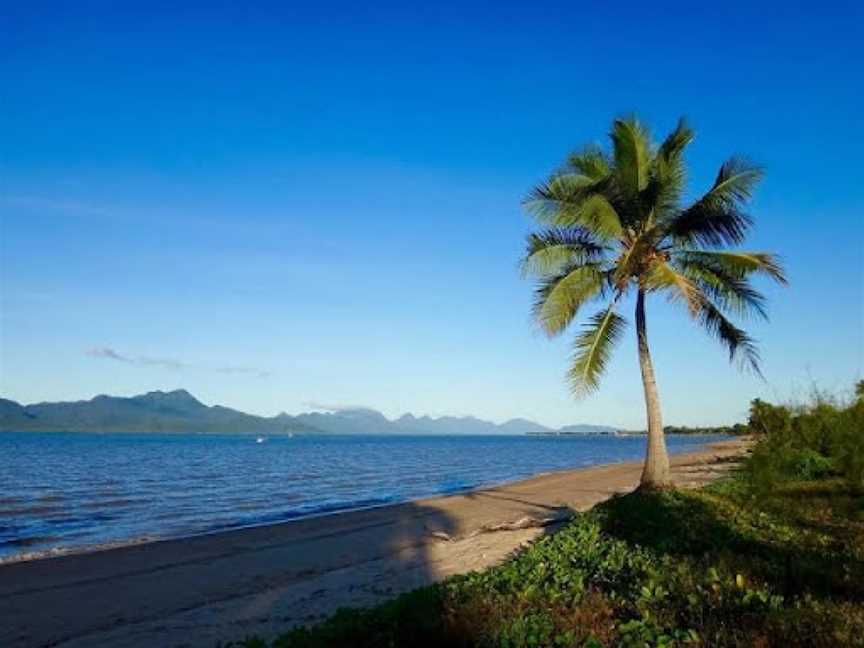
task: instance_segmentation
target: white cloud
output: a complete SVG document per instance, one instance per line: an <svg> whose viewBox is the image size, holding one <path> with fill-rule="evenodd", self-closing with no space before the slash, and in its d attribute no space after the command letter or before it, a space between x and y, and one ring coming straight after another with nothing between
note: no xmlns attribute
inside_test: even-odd
<svg viewBox="0 0 864 648"><path fill-rule="evenodd" d="M173 358L142 356L138 356L121 353L110 347L102 346L89 349L86 354L92 357L116 361L143 367L157 367L174 370L190 369L217 373L251 375L261 378L270 377L270 372L259 368L235 365L217 366L211 366L188 363Z"/></svg>

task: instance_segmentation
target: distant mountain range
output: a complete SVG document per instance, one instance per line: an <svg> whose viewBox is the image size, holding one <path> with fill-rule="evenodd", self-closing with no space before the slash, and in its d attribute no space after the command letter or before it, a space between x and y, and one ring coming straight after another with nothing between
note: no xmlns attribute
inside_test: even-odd
<svg viewBox="0 0 864 648"><path fill-rule="evenodd" d="M132 397L98 396L88 401L45 403L22 405L14 401L0 398L0 431L145 432L184 433L315 434L405 434L428 435L511 434L583 434L612 433L616 428L593 425L573 425L553 429L525 419L515 419L499 424L472 417L416 417L409 413L391 421L375 410L359 408L327 412L313 412L292 416L284 413L273 417L260 417L218 405L206 406L184 389L169 392L155 391Z"/></svg>

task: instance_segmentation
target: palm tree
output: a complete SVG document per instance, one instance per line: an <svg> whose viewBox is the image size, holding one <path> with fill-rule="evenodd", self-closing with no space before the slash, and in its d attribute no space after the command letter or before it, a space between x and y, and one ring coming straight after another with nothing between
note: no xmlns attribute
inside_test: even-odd
<svg viewBox="0 0 864 648"><path fill-rule="evenodd" d="M722 164L709 191L687 207L681 204L686 175L683 152L695 135L683 119L659 146L652 142L648 129L634 117L613 121L610 153L591 145L571 155L562 168L531 192L523 204L541 228L528 236L523 272L538 279L533 315L548 336L560 335L588 302L601 301L604 306L590 317L575 339L574 354L567 378L577 398L595 390L612 350L625 329L626 321L618 312L624 297L634 291L637 346L647 412L648 446L641 481L642 488L661 488L669 485L669 467L656 382L648 344L645 307L647 294L662 291L671 301L680 302L696 322L727 347L731 358L759 373L759 354L753 339L727 319L728 314L766 316L765 299L749 282L750 275L761 274L785 284L784 272L774 254L728 250L742 242L753 221L743 210L763 172L742 158L733 158Z"/></svg>

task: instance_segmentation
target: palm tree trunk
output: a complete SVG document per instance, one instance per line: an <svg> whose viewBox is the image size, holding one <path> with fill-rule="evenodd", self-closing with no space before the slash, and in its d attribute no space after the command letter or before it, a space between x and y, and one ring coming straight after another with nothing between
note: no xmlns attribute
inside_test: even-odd
<svg viewBox="0 0 864 648"><path fill-rule="evenodd" d="M644 489L662 488L669 485L669 460L665 442L658 392L648 344L644 302L645 298L644 290L639 289L636 306L636 321L638 353L646 405L648 438L647 450L640 487Z"/></svg>

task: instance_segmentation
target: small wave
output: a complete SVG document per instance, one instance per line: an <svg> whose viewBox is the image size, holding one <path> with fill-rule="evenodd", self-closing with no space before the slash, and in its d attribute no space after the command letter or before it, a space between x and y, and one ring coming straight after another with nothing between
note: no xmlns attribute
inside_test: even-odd
<svg viewBox="0 0 864 648"><path fill-rule="evenodd" d="M17 537L9 540L0 541L0 547L27 547L42 544L46 544L55 542L61 539L60 536L50 535L38 535L34 536Z"/></svg>
<svg viewBox="0 0 864 648"><path fill-rule="evenodd" d="M0 565L10 564L48 558L105 550L148 543L160 539L157 535L143 535L135 538L87 544L56 546L34 551L26 551L4 556L0 555ZM8 543L0 543L1 547Z"/></svg>
<svg viewBox="0 0 864 648"><path fill-rule="evenodd" d="M481 483L474 481L471 482L467 481L460 481L456 482L448 482L440 485L440 487L435 491L441 494L450 494L459 493L479 487Z"/></svg>
<svg viewBox="0 0 864 648"><path fill-rule="evenodd" d="M209 533L232 529L261 526L329 514L377 507L395 503L399 501L396 497L389 496L344 501L329 502L305 505L292 509L257 515L220 523L195 530L190 528L189 533Z"/></svg>
<svg viewBox="0 0 864 648"><path fill-rule="evenodd" d="M383 497L367 498L363 499L339 502L334 502L298 507L297 511L297 515L302 516L315 515L327 513L380 506L393 503L397 499L392 496L381 496Z"/></svg>

